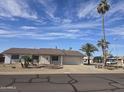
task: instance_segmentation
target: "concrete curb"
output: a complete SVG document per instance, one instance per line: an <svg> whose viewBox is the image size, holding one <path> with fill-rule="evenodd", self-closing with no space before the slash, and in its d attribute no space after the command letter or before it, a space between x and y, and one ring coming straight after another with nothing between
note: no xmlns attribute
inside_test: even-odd
<svg viewBox="0 0 124 93"><path fill-rule="evenodd" d="M116 72L118 73L112 72L107 72L103 73L97 72L98 73L94 72L95 73L82 72L74 73L76 72L50 72L44 73L46 72L42 73L30 72L31 73L23 72L24 73L20 72L22 73L18 72L0 72L0 75L30 75L43 74L43 75L46 74L46 75L49 74L57 74L55 75L59 74L57 75L62 74L85 74L83 75L87 74L85 75L92 74L124 74L123 72Z"/></svg>

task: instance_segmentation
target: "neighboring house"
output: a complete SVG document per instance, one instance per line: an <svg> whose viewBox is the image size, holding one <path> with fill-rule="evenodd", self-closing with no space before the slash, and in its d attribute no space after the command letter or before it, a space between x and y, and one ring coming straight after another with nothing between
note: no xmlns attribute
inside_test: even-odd
<svg viewBox="0 0 124 93"><path fill-rule="evenodd" d="M124 57L122 56L117 56L113 57L107 58L107 62L111 63L115 63L120 66L124 65Z"/></svg>
<svg viewBox="0 0 124 93"><path fill-rule="evenodd" d="M116 59L118 63L118 64L123 65L124 65L124 57L122 56L117 56Z"/></svg>
<svg viewBox="0 0 124 93"><path fill-rule="evenodd" d="M89 57L85 56L83 58L83 64L88 64L88 58ZM90 62L92 65L93 61L93 57L90 57Z"/></svg>
<svg viewBox="0 0 124 93"><path fill-rule="evenodd" d="M81 64L82 62L82 58L83 54L77 51L67 50L56 49L48 48L33 49L27 48L11 48L7 50L2 53L3 55L4 53L5 59L4 63L8 64L12 63L19 62L20 58L25 55L29 55L32 56L33 60L33 62L35 61L40 63L38 64L61 64L61 65L65 64L69 65L67 64Z"/></svg>

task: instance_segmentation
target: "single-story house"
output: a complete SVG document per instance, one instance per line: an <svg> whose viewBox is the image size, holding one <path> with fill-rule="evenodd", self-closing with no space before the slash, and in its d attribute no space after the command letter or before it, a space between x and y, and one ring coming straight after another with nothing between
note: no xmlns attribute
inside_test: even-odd
<svg viewBox="0 0 124 93"><path fill-rule="evenodd" d="M122 65L124 65L124 56L115 56L117 64Z"/></svg>
<svg viewBox="0 0 124 93"><path fill-rule="evenodd" d="M82 58L83 54L78 51L68 50L55 49L49 48L41 48L37 49L23 48L11 48L7 50L6 50L3 52L1 53L5 56L5 60L4 63L8 64L12 63L19 62L20 58L25 55L29 55L32 56L33 61L36 61L42 64L42 63L45 64L62 64L60 65L64 64L62 65L67 64L67 65L70 64L81 64L82 62Z"/></svg>

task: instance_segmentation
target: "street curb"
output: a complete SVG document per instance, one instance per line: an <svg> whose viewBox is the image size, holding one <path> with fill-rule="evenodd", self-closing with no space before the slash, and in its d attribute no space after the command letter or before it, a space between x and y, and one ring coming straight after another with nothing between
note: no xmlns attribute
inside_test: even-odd
<svg viewBox="0 0 124 93"><path fill-rule="evenodd" d="M82 74L86 75L90 74L88 75L95 74L124 74L124 73L119 73L121 72L117 73L113 72L113 73L108 72L106 73L88 73L80 72L82 73L69 72L62 72L54 73L56 72L51 73L53 72L47 73L35 73L37 72L33 73L25 73L13 72L15 73L9 72L0 72L0 75L31 75L42 74L40 75L44 74L43 75L47 74L45 75L49 74L53 74L57 75L64 74Z"/></svg>

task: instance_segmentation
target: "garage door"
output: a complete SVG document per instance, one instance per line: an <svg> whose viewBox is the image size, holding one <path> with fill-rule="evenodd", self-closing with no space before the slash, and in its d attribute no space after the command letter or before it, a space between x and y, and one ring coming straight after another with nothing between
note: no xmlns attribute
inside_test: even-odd
<svg viewBox="0 0 124 93"><path fill-rule="evenodd" d="M82 57L77 57L69 56L65 56L63 60L63 64L66 65L80 65L82 61L81 58Z"/></svg>

